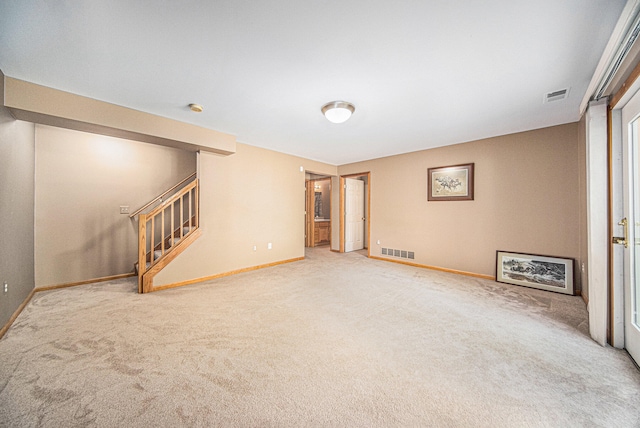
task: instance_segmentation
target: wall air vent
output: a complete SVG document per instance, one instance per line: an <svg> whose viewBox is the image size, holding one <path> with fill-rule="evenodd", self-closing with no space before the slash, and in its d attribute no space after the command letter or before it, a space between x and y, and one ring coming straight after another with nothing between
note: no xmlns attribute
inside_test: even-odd
<svg viewBox="0 0 640 428"><path fill-rule="evenodd" d="M415 255L414 252L405 250L399 250L387 248L382 248L381 250L381 254L396 257L406 258L411 259L415 259Z"/></svg>
<svg viewBox="0 0 640 428"><path fill-rule="evenodd" d="M543 102L546 103L563 100L567 98L569 94L569 89L571 88L566 88L559 90L551 92L550 92L544 95L544 99Z"/></svg>

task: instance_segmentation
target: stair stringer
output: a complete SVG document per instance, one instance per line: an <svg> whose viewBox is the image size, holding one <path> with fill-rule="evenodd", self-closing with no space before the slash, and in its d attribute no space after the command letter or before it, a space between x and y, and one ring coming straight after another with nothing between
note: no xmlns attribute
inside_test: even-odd
<svg viewBox="0 0 640 428"><path fill-rule="evenodd" d="M192 244L196 239L200 237L202 233L201 228L198 227L186 236L172 248L173 249L160 259L142 275L141 282L141 292L146 293L154 291L153 282L153 278L165 267Z"/></svg>

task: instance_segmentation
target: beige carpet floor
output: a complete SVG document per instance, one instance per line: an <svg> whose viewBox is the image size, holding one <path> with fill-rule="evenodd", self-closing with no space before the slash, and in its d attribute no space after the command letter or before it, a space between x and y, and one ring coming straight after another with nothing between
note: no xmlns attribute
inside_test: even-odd
<svg viewBox="0 0 640 428"><path fill-rule="evenodd" d="M368 259L359 253L335 254L323 248L308 251L307 260L148 295L136 295L135 281L130 279L38 293L0 342L0 427L68 427L289 426L372 427L420 426L433 427L640 427L640 374L624 351L600 347L587 336L587 312L580 298Z"/></svg>

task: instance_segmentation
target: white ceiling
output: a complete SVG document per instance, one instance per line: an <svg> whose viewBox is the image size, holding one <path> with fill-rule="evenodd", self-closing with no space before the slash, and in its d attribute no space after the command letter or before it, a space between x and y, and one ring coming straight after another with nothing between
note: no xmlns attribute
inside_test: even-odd
<svg viewBox="0 0 640 428"><path fill-rule="evenodd" d="M275 0L194 0L172 1L130 0L28 0L0 2L0 69L8 76L233 134L242 142L337 165L576 121L579 117L579 105L624 4L624 0L383 0ZM347 100L357 107L349 122L334 125L321 116L320 106L332 100ZM569 99L543 104L545 93L570 87ZM188 103L201 103L206 110L198 115L188 110Z"/></svg>

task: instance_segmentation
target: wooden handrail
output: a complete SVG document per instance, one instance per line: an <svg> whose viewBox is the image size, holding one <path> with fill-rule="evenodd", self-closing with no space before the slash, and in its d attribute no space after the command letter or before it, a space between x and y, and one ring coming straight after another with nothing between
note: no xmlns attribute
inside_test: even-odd
<svg viewBox="0 0 640 428"><path fill-rule="evenodd" d="M161 200L165 196L173 191L178 188L186 182L196 177L196 171L189 176L182 180L178 183L155 198L131 214L130 214L129 218L133 218L151 206L155 203Z"/></svg>
<svg viewBox="0 0 640 428"><path fill-rule="evenodd" d="M146 214L147 217L155 216L159 213L168 205L174 202L182 197L191 190L197 186L197 180L194 180L192 183L186 186L177 193L172 196L168 199L162 202L163 203L152 210L152 211Z"/></svg>

